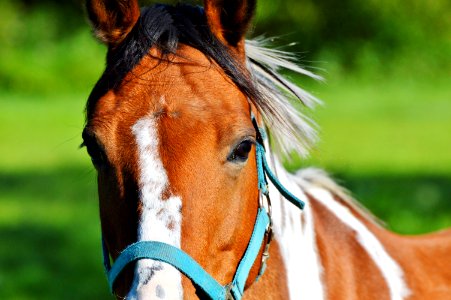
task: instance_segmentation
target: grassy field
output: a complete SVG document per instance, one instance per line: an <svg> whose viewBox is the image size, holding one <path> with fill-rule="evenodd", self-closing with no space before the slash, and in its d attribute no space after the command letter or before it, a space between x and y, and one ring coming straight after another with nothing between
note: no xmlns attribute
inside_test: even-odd
<svg viewBox="0 0 451 300"><path fill-rule="evenodd" d="M86 96L52 97L29 97L3 94L0 98L0 110L2 114L0 121L0 135L2 139L0 150L0 249L0 299L108 299L108 291L101 266L101 252L99 246L99 223L97 213L95 175L83 150L78 149L83 121L83 103Z"/></svg>
<svg viewBox="0 0 451 300"><path fill-rule="evenodd" d="M100 239L95 180L95 175L85 151L78 149L83 122L83 108L87 93L75 95L22 96L15 94L0 94L0 135L3 143L0 149L0 272L0 299L108 299L108 291L101 265ZM449 87L444 84L388 84L378 87L370 83L348 81L339 84L315 85L310 88L328 104L316 110L315 118L321 126L321 142L309 161L297 160L289 167L314 165L326 168L360 200L387 223L388 227L402 233L421 233L451 226L451 143L449 133L451 129Z"/></svg>
<svg viewBox="0 0 451 300"><path fill-rule="evenodd" d="M379 83L350 81L318 87L317 95L325 101L326 105L318 109L315 118L321 127L320 134L321 141L312 154L312 159L307 162L298 161L292 166L314 165L323 167L330 172L362 202L387 224L390 229L402 233L424 233L451 225L451 135L451 108L449 83L437 81L433 84L420 81L403 82L399 79L393 82L381 79Z"/></svg>

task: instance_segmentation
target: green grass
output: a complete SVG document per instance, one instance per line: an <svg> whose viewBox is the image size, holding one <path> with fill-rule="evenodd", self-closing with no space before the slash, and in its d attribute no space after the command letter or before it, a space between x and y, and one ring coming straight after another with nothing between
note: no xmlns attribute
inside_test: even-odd
<svg viewBox="0 0 451 300"><path fill-rule="evenodd" d="M0 241L0 299L107 299L109 295L101 264L100 228L97 210L97 200L94 171L90 164L84 150L79 150L78 146L81 142L80 133L83 123L83 107L86 96L32 97L2 94L0 98L0 110L2 114L0 121L0 136L3 142L0 151Z"/></svg>
<svg viewBox="0 0 451 300"><path fill-rule="evenodd" d="M65 168L50 168L18 173L0 172L0 235L2 242L0 248L0 298L5 299L108 299L108 288L104 279L101 260L99 220L97 215L96 192L93 172L89 172L85 167L69 167Z"/></svg>
<svg viewBox="0 0 451 300"><path fill-rule="evenodd" d="M313 155L315 164L326 165L329 169L355 174L368 173L417 174L451 174L451 107L449 82L424 83L420 82L386 81L379 83L344 82L323 86L316 94L326 102L325 107L320 107L314 117L320 125L320 143Z"/></svg>
<svg viewBox="0 0 451 300"><path fill-rule="evenodd" d="M375 82L361 81L351 78L334 83L313 87L319 97L325 101L325 105L318 108L314 118L320 125L320 143L307 161L298 158L290 165L290 169L311 165L325 168L346 187L350 190L353 195L386 223L387 227L397 232L406 234L423 233L451 226L451 135L451 102L449 98L451 91L448 82L436 80L438 82L409 81L381 79Z"/></svg>
<svg viewBox="0 0 451 300"><path fill-rule="evenodd" d="M0 94L0 108L2 115L0 122L0 135L3 145L0 149L0 170L8 170L16 172L33 169L46 169L70 165L86 164L86 156L84 151L77 150L81 142L81 131L83 127L84 119L83 109L87 96L20 96L12 94Z"/></svg>
<svg viewBox="0 0 451 300"><path fill-rule="evenodd" d="M84 121L83 112L86 95L30 96L11 94L0 94L0 135L2 143L0 150L0 257L0 298L19 299L108 299L108 290L101 266L100 236L95 179L95 173L84 150L77 149L81 141L80 135ZM449 135L451 127L449 89L445 84L389 84L377 89L371 84L347 81L340 84L316 85L311 88L326 101L328 106L318 109L315 118L322 127L320 144L309 161L296 161L291 167L313 164L328 169L368 207L378 216L387 221L388 227L402 233L421 233L451 226L451 143Z"/></svg>

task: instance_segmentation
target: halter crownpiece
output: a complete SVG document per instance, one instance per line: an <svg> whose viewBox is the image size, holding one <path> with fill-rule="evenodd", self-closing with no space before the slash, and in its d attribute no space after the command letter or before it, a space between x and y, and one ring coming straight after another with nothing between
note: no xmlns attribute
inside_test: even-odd
<svg viewBox="0 0 451 300"><path fill-rule="evenodd" d="M263 251L261 267L256 282L266 270L266 261L269 257L269 247L272 237L271 205L267 177L285 198L302 210L305 204L285 188L270 169L265 156L264 140L266 136L263 128L259 127L256 119L252 113L252 122L256 131L256 153L259 196L259 206L253 231L246 250L237 268L232 282L224 286L219 283L198 264L194 259L181 249L165 243L154 241L141 241L130 245L123 250L111 267L109 254L103 236L102 241L103 259L109 285L112 292L114 283L117 277L129 263L142 259L152 259L170 264L186 276L199 288L212 299L217 300L233 299L237 300L241 299L244 292L244 288L251 269L255 262L263 242L266 243ZM263 203L263 195L266 200L266 209Z"/></svg>

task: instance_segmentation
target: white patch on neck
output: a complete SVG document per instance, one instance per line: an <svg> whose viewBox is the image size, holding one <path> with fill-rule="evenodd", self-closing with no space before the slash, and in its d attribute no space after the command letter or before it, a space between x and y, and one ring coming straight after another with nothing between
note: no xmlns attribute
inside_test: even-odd
<svg viewBox="0 0 451 300"><path fill-rule="evenodd" d="M274 160L274 169L276 176L287 189L306 203L304 210L302 211L280 195L277 189L270 182L269 187L273 210L272 212L275 236L279 243L287 274L287 282L290 299L324 299L324 288L321 279L322 269L316 244L312 212L306 196L298 185L292 180L293 175L289 174L281 165L275 157ZM267 158L270 165L271 159L269 153L267 153ZM304 220L304 224L301 223L301 213L303 214ZM267 144L266 149L270 149Z"/></svg>
<svg viewBox="0 0 451 300"><path fill-rule="evenodd" d="M372 259L381 272L385 280L389 290L391 300L401 300L406 298L411 293L405 282L403 272L400 267L386 251L381 243L369 229L352 214L349 209L342 205L334 199L330 192L322 188L312 186L306 191L309 193L318 201L330 210L340 220L355 232L359 243Z"/></svg>
<svg viewBox="0 0 451 300"><path fill-rule="evenodd" d="M138 228L138 241L157 241L166 243L176 247L180 247L181 239L181 211L182 203L180 197L171 196L167 199L163 199L163 195L169 186L168 178L166 172L159 156L159 141L156 120L151 117L143 117L132 128L138 149L138 159L140 175L139 185L140 189L140 199L142 206L142 213ZM181 282L181 274L172 265L148 259L144 259L137 262L132 287L126 299L183 299L183 290Z"/></svg>

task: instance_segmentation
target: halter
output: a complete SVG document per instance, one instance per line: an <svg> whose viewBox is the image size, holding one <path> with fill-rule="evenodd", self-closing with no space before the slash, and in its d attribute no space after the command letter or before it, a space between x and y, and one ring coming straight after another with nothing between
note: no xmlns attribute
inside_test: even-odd
<svg viewBox="0 0 451 300"><path fill-rule="evenodd" d="M142 259L150 259L167 263L173 266L186 276L199 288L212 299L217 300L233 299L237 300L241 299L244 292L244 287L251 269L255 262L263 242L265 242L260 269L256 281L260 278L266 268L266 261L269 257L269 247L272 237L271 203L269 193L267 177L285 198L302 210L305 204L285 188L270 169L265 156L264 140L266 135L264 129L258 126L256 119L252 114L252 122L256 131L256 154L259 196L259 206L253 231L246 250L237 268L232 282L224 286L220 284L210 275L190 256L181 249L165 243L154 241L141 241L130 245L125 248L111 267L109 254L102 236L103 261L109 284L110 289L113 293L113 286L117 277L125 267L132 262ZM266 201L266 209L263 201L264 197Z"/></svg>

